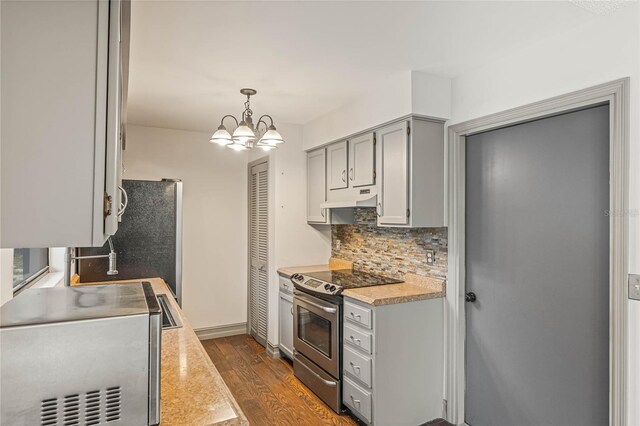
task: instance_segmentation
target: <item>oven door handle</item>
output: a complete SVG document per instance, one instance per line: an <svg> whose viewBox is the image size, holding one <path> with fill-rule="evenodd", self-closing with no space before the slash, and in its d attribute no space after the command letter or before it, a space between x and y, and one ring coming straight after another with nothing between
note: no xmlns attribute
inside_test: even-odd
<svg viewBox="0 0 640 426"><path fill-rule="evenodd" d="M337 311L337 309L336 308L332 308L326 307L310 301L307 299L300 298L301 302L305 303L320 309L328 313L336 313Z"/></svg>
<svg viewBox="0 0 640 426"><path fill-rule="evenodd" d="M328 386L333 387L338 386L335 382L323 379L321 376L312 370L302 362L300 362L299 365L303 366L306 370L312 374L318 379ZM298 354L298 352L294 350L294 354Z"/></svg>

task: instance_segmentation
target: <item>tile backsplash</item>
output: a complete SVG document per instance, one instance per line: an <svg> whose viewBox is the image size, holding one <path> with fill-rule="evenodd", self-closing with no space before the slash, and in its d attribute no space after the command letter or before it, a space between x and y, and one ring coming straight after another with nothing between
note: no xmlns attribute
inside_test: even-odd
<svg viewBox="0 0 640 426"><path fill-rule="evenodd" d="M401 278L408 272L423 275L446 278L447 270L447 253L448 245L447 228L385 228L376 226L376 214L374 208L355 208L355 224L349 225L332 225L332 257L354 262L354 268L368 272L394 277ZM435 261L433 265L427 265L427 250L435 250Z"/></svg>

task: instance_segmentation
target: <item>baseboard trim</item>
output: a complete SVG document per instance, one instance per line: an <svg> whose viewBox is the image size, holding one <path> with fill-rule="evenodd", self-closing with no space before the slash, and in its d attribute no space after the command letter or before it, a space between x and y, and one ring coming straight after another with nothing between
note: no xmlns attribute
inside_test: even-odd
<svg viewBox="0 0 640 426"><path fill-rule="evenodd" d="M199 340L205 340L218 338L223 337L243 334L247 334L247 323L241 323L195 329L194 330Z"/></svg>
<svg viewBox="0 0 640 426"><path fill-rule="evenodd" d="M273 358L280 358L281 354L279 350L278 345L273 345L269 342L267 342L266 351L269 356Z"/></svg>

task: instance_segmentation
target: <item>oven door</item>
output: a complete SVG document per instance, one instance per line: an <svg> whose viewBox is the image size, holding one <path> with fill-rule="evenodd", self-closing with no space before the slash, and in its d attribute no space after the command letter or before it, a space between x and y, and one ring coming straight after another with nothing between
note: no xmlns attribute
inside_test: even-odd
<svg viewBox="0 0 640 426"><path fill-rule="evenodd" d="M294 291L294 349L316 364L335 378L339 378L340 368L339 353L340 337L340 306L298 291Z"/></svg>

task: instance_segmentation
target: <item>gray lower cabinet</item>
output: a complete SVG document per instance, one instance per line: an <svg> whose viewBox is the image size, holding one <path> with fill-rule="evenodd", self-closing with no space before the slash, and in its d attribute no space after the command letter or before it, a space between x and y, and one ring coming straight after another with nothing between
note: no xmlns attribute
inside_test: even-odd
<svg viewBox="0 0 640 426"><path fill-rule="evenodd" d="M444 298L373 307L345 296L343 330L343 402L353 414L368 425L389 426L414 426L443 416L444 320Z"/></svg>
<svg viewBox="0 0 640 426"><path fill-rule="evenodd" d="M1 204L0 247L21 247L102 246L108 236L116 232L120 202L121 145L124 134L128 55L129 14L130 2L123 0L88 0L64 2L1 1L0 28L2 41L1 86L2 155L0 160Z"/></svg>
<svg viewBox="0 0 640 426"><path fill-rule="evenodd" d="M279 348L282 354L292 360L293 358L293 296L292 291L293 285L289 279L283 276L279 276L279 285L280 289L279 294Z"/></svg>

